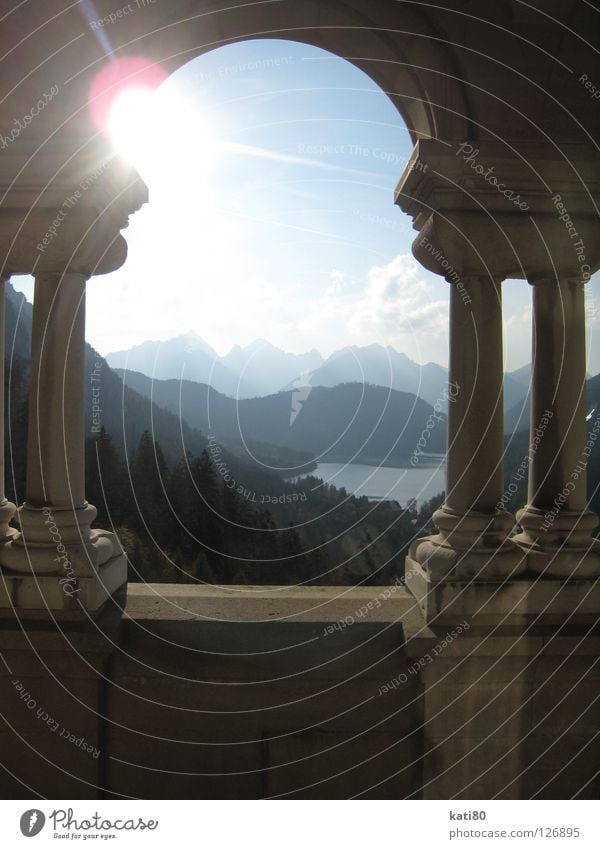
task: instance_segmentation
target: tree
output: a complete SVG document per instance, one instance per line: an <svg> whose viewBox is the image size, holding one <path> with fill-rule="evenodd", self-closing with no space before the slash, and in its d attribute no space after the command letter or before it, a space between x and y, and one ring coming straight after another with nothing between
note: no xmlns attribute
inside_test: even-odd
<svg viewBox="0 0 600 849"><path fill-rule="evenodd" d="M107 528L122 524L127 516L127 506L130 500L128 476L126 466L112 442L111 438L102 426L96 439L86 438L85 470L86 474L86 496L98 511L97 524Z"/></svg>
<svg viewBox="0 0 600 849"><path fill-rule="evenodd" d="M164 544L167 540L170 523L169 510L166 493L169 480L168 469L160 445L154 441L149 431L144 431L130 464L130 474L133 498L129 512L128 523L134 530L151 536L160 545Z"/></svg>

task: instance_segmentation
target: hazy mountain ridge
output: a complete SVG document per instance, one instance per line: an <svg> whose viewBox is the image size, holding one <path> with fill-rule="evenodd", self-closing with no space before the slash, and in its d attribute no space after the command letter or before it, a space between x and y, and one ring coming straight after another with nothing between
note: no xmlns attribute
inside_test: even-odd
<svg viewBox="0 0 600 849"><path fill-rule="evenodd" d="M254 388L239 374L231 370L210 346L194 333L179 336L165 342L147 341L128 350L109 353L105 359L111 367L141 372L149 376L159 379L183 378L220 387L221 391L234 397L247 394L255 394Z"/></svg>
<svg viewBox="0 0 600 849"><path fill-rule="evenodd" d="M298 379L315 371L323 364L323 358L319 352L314 349L303 354L296 355L284 351L263 340L258 340L245 347L237 345L221 360L256 390L252 394L256 396L268 395L281 390L298 381ZM247 397L240 394L238 397Z"/></svg>
<svg viewBox="0 0 600 849"><path fill-rule="evenodd" d="M325 358L315 349L302 354L287 353L261 338L245 346L235 346L222 358L195 333L188 333L163 342L146 342L129 350L107 354L106 360L111 367L136 372L162 380L185 379L210 386L219 393L241 399L264 397L283 391L297 389L301 386L330 387L348 383L364 383L415 395L432 405L446 406L447 369L433 362L420 365L392 347L375 344L364 346L346 346ZM509 410L525 398L530 380L530 365L504 375L504 407Z"/></svg>
<svg viewBox="0 0 600 849"><path fill-rule="evenodd" d="M183 380L154 381L141 373L120 372L125 384L140 394L151 398L163 408L180 415L192 427L229 444L263 442L308 453L323 461L405 464L412 454L423 432L427 431L426 453L442 453L445 448L445 416L428 429L427 423L433 409L428 403L412 394L359 383L341 384L335 387L306 387L301 391L286 391L258 398L236 400L228 397L209 386Z"/></svg>
<svg viewBox="0 0 600 849"><path fill-rule="evenodd" d="M86 342L85 347L85 399L86 439L98 440L101 428L105 429L119 455L128 462L133 456L143 432L148 431L160 446L166 460L172 465L187 452L198 455L207 447L207 434L189 425L177 412L165 409L147 394L141 394L124 383L117 371L112 369L101 355ZM7 468L14 479L11 485L11 495L19 501L24 497L25 467L13 468L12 454L24 458L26 453L27 429L27 405L31 335L32 305L8 283L6 287L6 325L5 344L7 363L6 375L7 389ZM309 471L316 467L312 456L306 452L268 444L263 440L254 442L245 450L240 450L237 441L229 452L227 445L222 447L222 456L229 466L240 464L240 477L251 468L258 471L266 481L271 469L295 464ZM99 408L94 416L94 407Z"/></svg>

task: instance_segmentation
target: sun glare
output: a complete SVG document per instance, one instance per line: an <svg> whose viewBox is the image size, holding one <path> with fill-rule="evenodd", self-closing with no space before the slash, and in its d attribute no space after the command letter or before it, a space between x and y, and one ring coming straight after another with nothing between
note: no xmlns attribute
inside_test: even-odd
<svg viewBox="0 0 600 849"><path fill-rule="evenodd" d="M111 104L108 120L108 129L116 149L131 162L152 190L171 191L178 185L190 187L201 180L203 189L206 183L206 169L209 151L214 152L205 116L201 115L196 105L188 103L177 91L174 86L167 83L155 89L142 86L129 86L120 91Z"/></svg>
<svg viewBox="0 0 600 849"><path fill-rule="evenodd" d="M154 111L154 101L155 95L149 88L132 86L119 93L113 102L111 107L108 125L108 129L119 152L135 164L138 159L143 159L143 154L146 147L153 135Z"/></svg>

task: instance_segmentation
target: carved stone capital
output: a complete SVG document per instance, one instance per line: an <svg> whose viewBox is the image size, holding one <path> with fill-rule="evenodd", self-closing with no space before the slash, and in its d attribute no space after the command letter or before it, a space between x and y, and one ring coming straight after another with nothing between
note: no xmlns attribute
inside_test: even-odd
<svg viewBox="0 0 600 849"><path fill-rule="evenodd" d="M425 140L417 144L396 190L396 203L413 218L413 225L420 233L413 245L414 255L426 268L448 279L448 264L460 275L484 275L495 279L520 278L531 280L541 276L557 276L586 282L600 266L600 218L596 210L600 199L600 158L597 151L579 146L563 150L564 158L552 147L522 145L522 150L516 152L502 143L466 142L447 143Z"/></svg>
<svg viewBox="0 0 600 849"><path fill-rule="evenodd" d="M148 198L147 188L137 173L129 164L102 145L62 141L60 145L48 143L41 152L20 145L6 152L0 161L0 248L2 259L1 273L5 276L12 274L72 271L89 276L108 273L123 265L127 254L127 244L119 232L128 225L128 216L139 208Z"/></svg>

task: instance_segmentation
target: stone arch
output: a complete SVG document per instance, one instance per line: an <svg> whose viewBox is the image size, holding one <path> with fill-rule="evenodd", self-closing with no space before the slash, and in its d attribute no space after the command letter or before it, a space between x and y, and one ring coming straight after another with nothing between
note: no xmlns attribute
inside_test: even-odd
<svg viewBox="0 0 600 849"><path fill-rule="evenodd" d="M439 137L439 133L460 137L466 134L469 109L457 68L436 27L416 9L405 7L399 20L397 8L376 9L356 1L343 4L313 0L295 0L297 2L237 4L224 10L178 18L178 8L189 4L173 4L169 9L170 20L159 29L158 41L151 31L137 38L142 53L165 65L170 71L209 49L238 41L260 38L277 38L294 40L320 47L353 63L373 79L391 98L404 120L414 142L423 137ZM449 130L452 122L463 125Z"/></svg>
<svg viewBox="0 0 600 849"><path fill-rule="evenodd" d="M49 80L57 82L61 90L60 101L36 122L39 134L58 131L60 135L87 137L92 130L86 105L91 79L109 59L136 55L161 65L168 74L210 49L245 40L268 38L285 39L315 45L347 60L361 69L388 94L407 126L414 144L421 138L469 138L472 110L458 63L441 28L415 6L388 3L373 5L356 0L341 4L332 0L260 0L250 3L230 2L225 8L201 9L189 0L176 0L166 6L152 0L137 0L114 12L114 2L100 0L94 4L76 4L68 10L61 9L53 19L35 9L32 17L40 19L16 22L12 40L26 42L29 50L43 57L39 65L25 74L18 64L8 69L0 94L0 118L19 115L19 104L35 100ZM110 23L111 17L128 7L133 9Z"/></svg>

